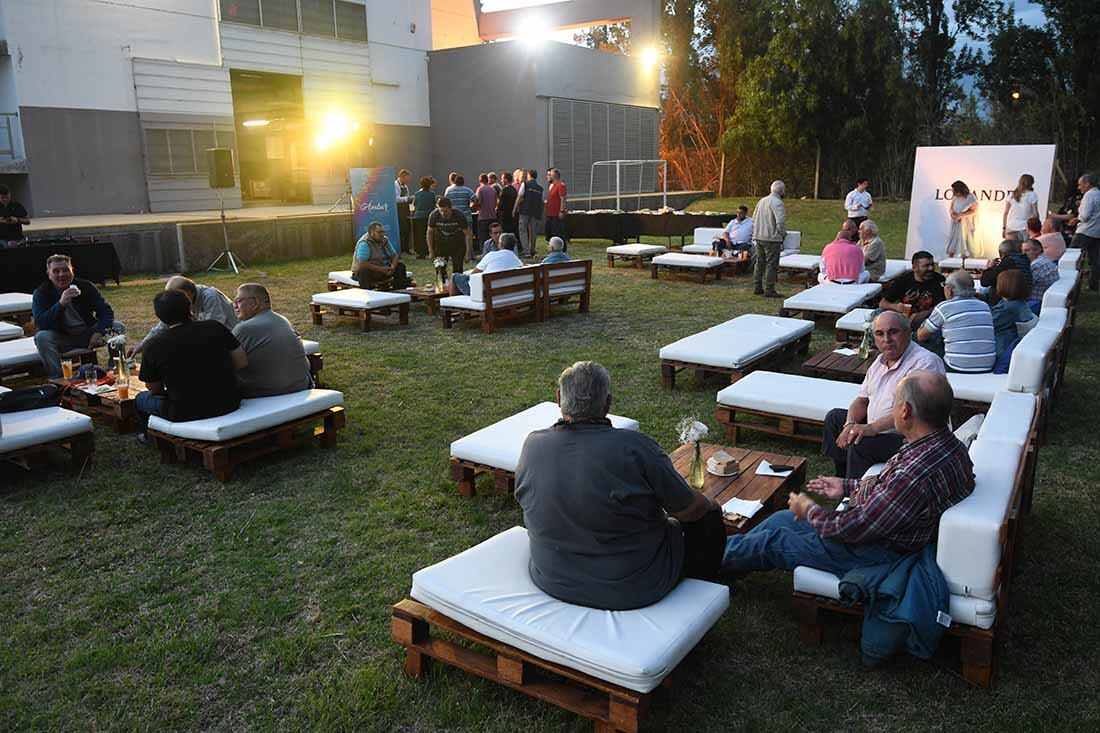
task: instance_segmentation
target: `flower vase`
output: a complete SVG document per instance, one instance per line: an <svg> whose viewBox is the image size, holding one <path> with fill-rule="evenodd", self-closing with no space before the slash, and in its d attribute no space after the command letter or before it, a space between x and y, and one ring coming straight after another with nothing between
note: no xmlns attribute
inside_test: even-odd
<svg viewBox="0 0 1100 733"><path fill-rule="evenodd" d="M694 445L694 457L690 469L688 481L690 486L696 490L702 490L705 482L705 467L702 459L700 442L696 441Z"/></svg>

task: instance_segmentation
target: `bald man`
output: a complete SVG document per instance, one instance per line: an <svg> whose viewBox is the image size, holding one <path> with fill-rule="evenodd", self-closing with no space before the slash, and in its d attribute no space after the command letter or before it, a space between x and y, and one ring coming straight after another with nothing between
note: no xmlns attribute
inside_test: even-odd
<svg viewBox="0 0 1100 733"><path fill-rule="evenodd" d="M184 276L175 276L168 279L165 286L166 291L174 290L183 292L191 302L192 312L192 319L196 321L211 320L219 322L231 331L239 322L232 303L228 297L215 287L198 284ZM143 340L134 345L130 351L131 355L139 353L143 350L149 339L164 332L168 327L158 321Z"/></svg>

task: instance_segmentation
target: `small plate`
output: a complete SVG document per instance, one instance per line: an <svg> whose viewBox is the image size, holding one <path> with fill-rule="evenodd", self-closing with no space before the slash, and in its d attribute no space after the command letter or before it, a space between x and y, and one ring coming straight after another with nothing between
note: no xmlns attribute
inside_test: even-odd
<svg viewBox="0 0 1100 733"><path fill-rule="evenodd" d="M706 471L712 475L723 477L733 477L739 475L741 471L739 469L734 471L730 473L720 473L712 470L709 465L706 467Z"/></svg>

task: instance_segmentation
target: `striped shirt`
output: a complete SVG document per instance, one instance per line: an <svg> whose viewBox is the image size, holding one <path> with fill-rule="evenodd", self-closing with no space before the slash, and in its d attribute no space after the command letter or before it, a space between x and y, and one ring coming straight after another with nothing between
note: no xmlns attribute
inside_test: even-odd
<svg viewBox="0 0 1100 733"><path fill-rule="evenodd" d="M1030 266L1032 274L1032 289L1028 300L1041 301L1047 289L1059 279L1059 272L1057 264L1044 255L1032 260Z"/></svg>
<svg viewBox="0 0 1100 733"><path fill-rule="evenodd" d="M990 308L986 303L972 296L958 296L937 304L923 325L931 333L942 333L944 344L944 361L951 370L959 372L988 372L992 370L996 359L994 328Z"/></svg>

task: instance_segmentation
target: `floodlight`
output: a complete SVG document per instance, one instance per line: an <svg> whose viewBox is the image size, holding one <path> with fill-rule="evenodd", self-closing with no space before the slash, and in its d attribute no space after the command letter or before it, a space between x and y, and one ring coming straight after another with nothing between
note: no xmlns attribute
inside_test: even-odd
<svg viewBox="0 0 1100 733"><path fill-rule="evenodd" d="M317 151L324 151L330 148L345 143L353 130L358 128L358 123L353 124L346 114L334 111L326 114L321 120L314 140Z"/></svg>
<svg viewBox="0 0 1100 733"><path fill-rule="evenodd" d="M242 123L242 126L251 128L252 127L262 127L270 125L270 120L264 119L253 119L251 120L247 120Z"/></svg>
<svg viewBox="0 0 1100 733"><path fill-rule="evenodd" d="M654 69L659 66L662 56L660 49L656 45L651 45L644 48L641 55L642 61L646 68Z"/></svg>
<svg viewBox="0 0 1100 733"><path fill-rule="evenodd" d="M1021 92L1018 90L1013 90L1010 95L1013 100L1019 100L1021 97Z"/></svg>

